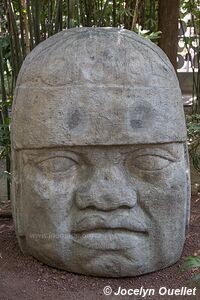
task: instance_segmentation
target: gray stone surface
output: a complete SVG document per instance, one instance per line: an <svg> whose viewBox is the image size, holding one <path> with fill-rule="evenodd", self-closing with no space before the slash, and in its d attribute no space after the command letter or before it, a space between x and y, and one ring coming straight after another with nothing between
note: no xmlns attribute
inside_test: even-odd
<svg viewBox="0 0 200 300"><path fill-rule="evenodd" d="M35 48L25 61L19 74L15 96L12 124L12 154L13 166L12 199L16 230L20 246L23 251L52 266L79 273L97 276L119 277L134 276L154 271L175 263L181 255L185 238L185 231L189 218L190 191L185 121L179 85L173 68L164 53L154 44L127 30L100 28L83 28L64 31L52 37Z"/></svg>

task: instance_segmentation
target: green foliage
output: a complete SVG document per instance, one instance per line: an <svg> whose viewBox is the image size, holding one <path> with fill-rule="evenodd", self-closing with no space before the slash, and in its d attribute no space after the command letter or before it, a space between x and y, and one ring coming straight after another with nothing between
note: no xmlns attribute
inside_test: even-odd
<svg viewBox="0 0 200 300"><path fill-rule="evenodd" d="M186 119L187 123L188 144L190 156L191 159L194 167L199 173L200 171L200 114L195 114L187 117Z"/></svg>
<svg viewBox="0 0 200 300"><path fill-rule="evenodd" d="M10 128L9 124L0 124L0 145L2 148L0 150L0 159L3 159L7 157L10 157L11 148L10 141Z"/></svg>
<svg viewBox="0 0 200 300"><path fill-rule="evenodd" d="M186 117L187 124L188 142L190 157L192 161L194 167L199 173L200 171L200 114L194 114ZM181 268L182 271L190 270L191 269L195 269L200 271L200 256L191 256L187 257L183 264ZM198 282L199 286L200 284L200 273L198 273L192 277L190 281L193 282Z"/></svg>
<svg viewBox="0 0 200 300"><path fill-rule="evenodd" d="M197 283L200 287L200 273L197 271L200 271L200 256L190 256L188 257L187 257L181 267L181 271L185 272L186 271L190 270L194 270L196 271L194 276L191 278L190 282L197 282Z"/></svg>
<svg viewBox="0 0 200 300"><path fill-rule="evenodd" d="M195 114L190 116L189 117L188 115L186 119L187 123L188 143L190 156L195 169L199 172L200 172L200 114Z"/></svg>
<svg viewBox="0 0 200 300"><path fill-rule="evenodd" d="M194 16L195 16L197 20L200 19L200 18L199 1L192 0L188 1L190 0L181 0L181 8L182 16L186 16L188 13L189 12Z"/></svg>
<svg viewBox="0 0 200 300"><path fill-rule="evenodd" d="M183 38L186 46L188 56L191 62L192 60L190 49L192 48L194 52L194 56L197 58L193 61L191 68L192 66L193 76L193 113L200 113L200 43L199 45L200 37L200 5L199 0L181 0L180 20L181 28L184 33L183 26L181 19L185 17L186 16L190 16L190 20L189 18L187 25L191 27L191 28L194 32L194 35L189 37L188 37L185 33Z"/></svg>
<svg viewBox="0 0 200 300"><path fill-rule="evenodd" d="M189 142L194 142L192 141L200 139L200 114L194 114L190 116L187 116L188 133L188 136Z"/></svg>
<svg viewBox="0 0 200 300"><path fill-rule="evenodd" d="M190 156L192 162L195 169L200 173L200 47L199 43L200 37L200 18L199 1L191 0L192 1L185 0L181 0L181 13L180 17L182 18L190 13L191 18L188 24L194 29L195 36L191 37L184 36L184 40L186 45L188 56L191 58L189 49L192 47L195 52L196 56L196 65L192 64L193 76L193 115L187 117L186 122L187 120L188 143ZM194 269L198 272L191 278L190 282L197 282L200 286L200 256L188 256L182 266L183 271ZM195 74L195 68L197 68L197 74ZM193 46L196 44L196 47Z"/></svg>
<svg viewBox="0 0 200 300"><path fill-rule="evenodd" d="M144 37L145 38L149 39L154 42L156 43L159 39L161 36L162 31L152 32L150 30L146 30L142 29L141 25L136 32L140 35Z"/></svg>

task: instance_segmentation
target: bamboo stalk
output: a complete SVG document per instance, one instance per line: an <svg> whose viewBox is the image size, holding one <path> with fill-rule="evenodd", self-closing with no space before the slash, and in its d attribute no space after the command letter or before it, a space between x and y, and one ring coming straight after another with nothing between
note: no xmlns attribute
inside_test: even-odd
<svg viewBox="0 0 200 300"><path fill-rule="evenodd" d="M57 32L62 30L62 0L57 0L56 7L56 11L55 26L55 33L57 33Z"/></svg>
<svg viewBox="0 0 200 300"><path fill-rule="evenodd" d="M31 51L34 47L33 29L33 23L32 14L30 8L30 0L26 0L26 7L28 19L28 28L30 36L30 49Z"/></svg>
<svg viewBox="0 0 200 300"><path fill-rule="evenodd" d="M63 19L62 21L63 15L62 4L62 0L60 0L59 15L60 30L61 32L63 29Z"/></svg>
<svg viewBox="0 0 200 300"><path fill-rule="evenodd" d="M131 27L131 31L133 31L135 27L137 21L138 11L139 4L140 0L136 0L136 2L134 12L132 23Z"/></svg>
<svg viewBox="0 0 200 300"><path fill-rule="evenodd" d="M71 0L69 1L68 12L68 28L72 28L74 25L74 21L73 23L75 11L75 6L76 0Z"/></svg>
<svg viewBox="0 0 200 300"><path fill-rule="evenodd" d="M0 72L1 86L2 102L6 102L6 90L5 86L4 73L4 66L3 55L1 41L0 44ZM4 106L3 108L3 113L7 118L7 111L6 113Z"/></svg>
<svg viewBox="0 0 200 300"><path fill-rule="evenodd" d="M67 22L67 27L69 30L70 26L70 22L71 24L70 19L70 0L67 0L67 15L68 13Z"/></svg>
<svg viewBox="0 0 200 300"><path fill-rule="evenodd" d="M112 11L113 21L113 27L116 27L116 0L113 0L113 7Z"/></svg>
<svg viewBox="0 0 200 300"><path fill-rule="evenodd" d="M24 32L25 48L25 54L27 55L30 51L30 42L29 35L28 20L26 7L26 3L25 0L21 0L22 11L23 15Z"/></svg>
<svg viewBox="0 0 200 300"><path fill-rule="evenodd" d="M25 44L24 33L24 26L23 15L21 1L22 0L18 0L19 9L20 23L20 33L21 41L20 45L21 44L23 59L25 58L26 54Z"/></svg>
<svg viewBox="0 0 200 300"><path fill-rule="evenodd" d="M4 65L2 49L1 42L0 44L0 75L1 81L2 99L2 103L5 103L6 101L6 93L4 77ZM7 107L2 105L2 109L1 120L3 124L5 124L8 117L8 112ZM6 156L6 169L10 174L10 158L8 153ZM8 179L7 180L7 193L8 201L10 198L10 183Z"/></svg>
<svg viewBox="0 0 200 300"><path fill-rule="evenodd" d="M143 29L145 25L145 18L146 4L146 0L144 0L142 1L141 14L141 25Z"/></svg>
<svg viewBox="0 0 200 300"><path fill-rule="evenodd" d="M107 1L105 3L102 11L99 19L98 26L102 26L103 20L104 15L108 4L109 2L109 0L105 0Z"/></svg>
<svg viewBox="0 0 200 300"><path fill-rule="evenodd" d="M45 23L46 17L46 5L44 2L40 4L42 4L41 17L40 15L41 29L41 34L42 40L45 40L47 38L47 34L46 21Z"/></svg>
<svg viewBox="0 0 200 300"><path fill-rule="evenodd" d="M77 0L76 4L77 2L77 26L80 27L80 11L79 0Z"/></svg>
<svg viewBox="0 0 200 300"><path fill-rule="evenodd" d="M48 0L48 26L47 24L48 28L48 36L49 38L52 34L52 20L53 6L53 2L52 0Z"/></svg>
<svg viewBox="0 0 200 300"><path fill-rule="evenodd" d="M22 54L20 44L18 30L14 13L12 4L10 0L8 0L8 18L10 21L10 25L11 43L11 47L13 47L12 51L13 55L13 63L16 58L16 62L15 66L16 68L16 72L15 76L17 76L23 60L22 58Z"/></svg>
<svg viewBox="0 0 200 300"><path fill-rule="evenodd" d="M85 23L84 10L83 0L80 0L79 5L80 3L80 21L83 26L85 26Z"/></svg>
<svg viewBox="0 0 200 300"><path fill-rule="evenodd" d="M35 37L35 43L36 45L39 44L40 40L40 2L39 0L35 0L34 3L35 4L34 6L32 2L32 4L34 8L34 21Z"/></svg>
<svg viewBox="0 0 200 300"><path fill-rule="evenodd" d="M84 2L86 17L86 26L90 27L91 26L91 22L90 15L91 17L90 6L90 0L89 2L86 0Z"/></svg>

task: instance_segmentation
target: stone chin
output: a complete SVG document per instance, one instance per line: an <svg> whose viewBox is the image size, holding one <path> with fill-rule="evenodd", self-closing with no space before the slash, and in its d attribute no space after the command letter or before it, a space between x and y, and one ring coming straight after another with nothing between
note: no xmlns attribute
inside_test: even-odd
<svg viewBox="0 0 200 300"><path fill-rule="evenodd" d="M126 249L105 250L104 246L102 250L100 246L98 250L91 249L78 245L74 245L70 240L69 244L66 243L62 250L57 248L64 244L61 240L54 243L54 247L41 247L39 248L33 244L27 247L27 243L23 245L23 239L20 239L22 251L53 267L59 268L71 272L87 275L101 277L119 277L136 276L156 271L169 266L177 262L181 255L183 244L172 253L162 253L158 256L155 248L155 244L147 238L135 241L135 247ZM157 240L157 248L159 244Z"/></svg>

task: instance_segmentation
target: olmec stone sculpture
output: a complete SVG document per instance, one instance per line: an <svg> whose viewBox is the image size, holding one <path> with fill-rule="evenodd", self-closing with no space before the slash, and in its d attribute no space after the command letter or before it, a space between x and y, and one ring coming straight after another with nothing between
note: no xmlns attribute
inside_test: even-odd
<svg viewBox="0 0 200 300"><path fill-rule="evenodd" d="M83 28L68 30L55 35L35 48L26 59L19 74L13 111L12 132L13 178L13 211L18 241L23 252L30 254L49 265L70 271L89 275L118 277L138 275L160 269L175 263L180 257L185 239L185 228L188 222L189 198L188 160L187 155L185 122L179 86L174 70L166 56L157 46L133 33L126 30L102 28Z"/></svg>

